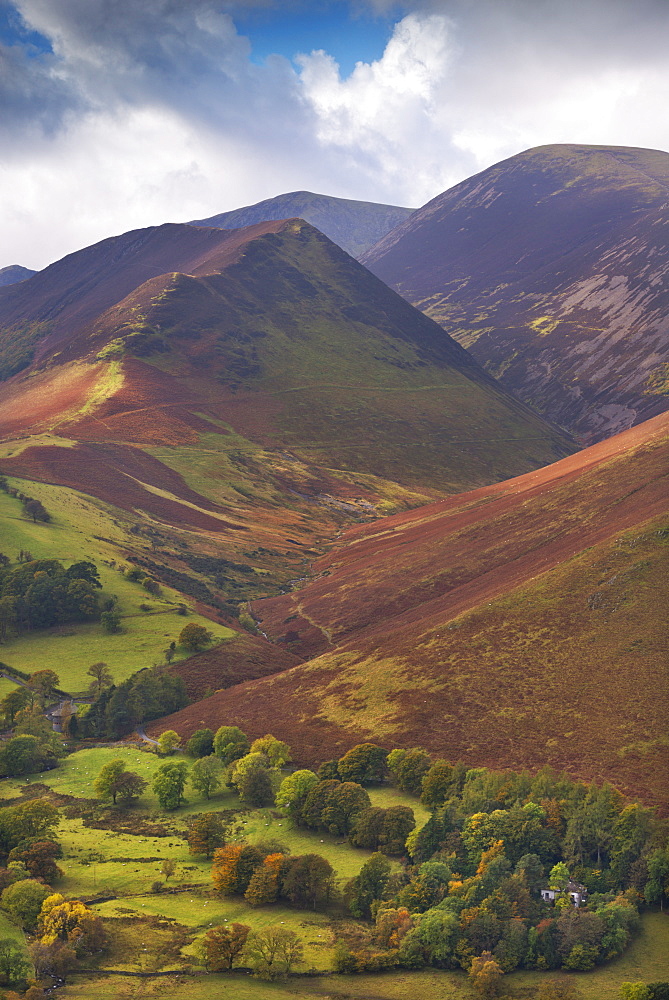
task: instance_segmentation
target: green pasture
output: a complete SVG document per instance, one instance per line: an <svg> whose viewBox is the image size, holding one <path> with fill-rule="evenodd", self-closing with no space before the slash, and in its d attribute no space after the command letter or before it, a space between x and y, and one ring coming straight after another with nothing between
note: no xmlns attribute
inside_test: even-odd
<svg viewBox="0 0 669 1000"><path fill-rule="evenodd" d="M126 528L103 503L66 488L10 479L11 484L39 499L53 517L49 524L35 523L23 516L20 501L0 492L0 549L14 560L21 549L30 551L34 558L55 558L67 563L88 559L97 565L103 587L102 596L116 596L122 619L120 633L106 634L99 623L72 624L20 635L6 640L0 650L0 658L12 666L27 672L48 668L57 671L63 689L75 694L85 691L90 681L85 672L91 664L100 660L107 662L116 681L124 680L137 670L164 662L164 651L171 641L176 641L182 628L189 622L203 625L213 632L216 643L233 637L236 633L190 611L187 618L176 614L177 603L191 603L175 590L163 586L161 596L153 597L139 583L129 580L115 568L104 563L118 562L118 548L127 542ZM188 650L178 647L173 663L192 655ZM147 605L150 611L143 611L139 605Z"/></svg>
<svg viewBox="0 0 669 1000"><path fill-rule="evenodd" d="M125 1000L129 998L155 998L159 1000L181 1000L185 995L190 1000L313 1000L410 1000L421 996L429 1000L475 1000L476 995L471 989L464 973L435 970L399 971L374 975L317 977L306 976L294 977L283 983L266 983L243 974L199 976L129 982L119 977L75 977L61 992L65 1000L87 1000L92 996L105 1000ZM669 915L656 912L643 915L641 932L626 953L617 960L588 973L550 974L519 972L503 977L503 994L511 1000L533 1000L540 982L546 978L563 978L574 983L583 1000L619 1000L620 983L630 981L665 981L669 979ZM312 935L315 928L308 926Z"/></svg>

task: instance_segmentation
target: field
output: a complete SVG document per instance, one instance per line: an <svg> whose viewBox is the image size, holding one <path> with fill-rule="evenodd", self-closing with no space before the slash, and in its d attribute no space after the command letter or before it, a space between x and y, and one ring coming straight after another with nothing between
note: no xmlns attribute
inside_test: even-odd
<svg viewBox="0 0 669 1000"><path fill-rule="evenodd" d="M117 570L119 550L127 541L127 526L100 502L66 488L11 479L10 484L40 500L53 517L48 524L32 521L22 516L20 501L0 492L0 525L2 529L2 550L14 560L20 550L28 550L35 559L58 559L67 563L90 559L98 568L105 598L115 594L122 618L121 631L116 634L106 634L98 623L80 623L46 629L8 638L0 649L2 660L13 667L29 673L38 669L54 669L60 678L60 686L70 693L80 693L91 683L85 672L91 664L101 660L107 663L116 682L122 681L138 670L164 661L164 650L188 622L202 624L213 632L217 642L235 637L233 630L211 622L189 608L188 617L177 615L177 604L194 604L173 588L163 586L160 596L153 597L138 583L129 580ZM177 647L173 663L192 655L185 648ZM1 694L7 693L11 682L2 680Z"/></svg>

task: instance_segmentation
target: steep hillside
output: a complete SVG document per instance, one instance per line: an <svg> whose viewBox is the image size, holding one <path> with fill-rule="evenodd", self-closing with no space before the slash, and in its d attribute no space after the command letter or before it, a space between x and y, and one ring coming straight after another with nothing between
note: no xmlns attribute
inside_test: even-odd
<svg viewBox="0 0 669 1000"><path fill-rule="evenodd" d="M501 162L438 196L379 242L361 259L371 270L434 319L512 392L589 444L665 410L669 403L669 153L637 148L559 145L538 147Z"/></svg>
<svg viewBox="0 0 669 1000"><path fill-rule="evenodd" d="M241 228L268 220L278 220L292 218L303 218L352 256L358 257L411 215L414 209L333 197L300 191L285 194L262 201L254 205L222 213L203 220L194 221L190 225L214 227L221 229Z"/></svg>
<svg viewBox="0 0 669 1000"><path fill-rule="evenodd" d="M669 748L664 722L669 704L668 647L664 621L669 580L669 415L664 415L542 470L346 532L336 550L313 565L314 579L298 592L253 604L262 629L285 648L316 658L287 672L215 695L197 706L197 719L231 721L256 734L268 727L297 746L305 760L331 757L358 740L376 739L388 747L422 745L435 752L476 765L534 767L548 763L587 778L608 778L653 801L666 800ZM164 722L184 733L195 729L193 711L188 709Z"/></svg>
<svg viewBox="0 0 669 1000"><path fill-rule="evenodd" d="M535 468L573 449L570 441L500 389L459 345L310 225L295 219L230 231L171 225L125 234L63 259L20 285L0 290L0 359L10 376L0 387L0 467L4 473L74 488L141 518L156 551L145 558L175 586L187 584L205 556L214 576L218 597L232 603L270 593L299 575L341 525Z"/></svg>
<svg viewBox="0 0 669 1000"><path fill-rule="evenodd" d="M36 271L24 267L20 265L10 265L0 269L0 287L23 281L37 273Z"/></svg>

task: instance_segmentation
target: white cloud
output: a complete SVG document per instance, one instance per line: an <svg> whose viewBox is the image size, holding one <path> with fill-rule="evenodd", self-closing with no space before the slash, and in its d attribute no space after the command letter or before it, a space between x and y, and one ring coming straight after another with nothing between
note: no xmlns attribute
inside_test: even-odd
<svg viewBox="0 0 669 1000"><path fill-rule="evenodd" d="M31 58L18 46L0 51L1 175L0 225L5 250L0 265L19 263L35 267L108 235L145 225L203 217L301 187L340 196L419 205L467 175L530 146L554 141L669 147L669 73L664 46L669 26L669 4L660 0L564 0L417 0L397 23L381 59L359 64L345 80L327 48L301 56L296 67L279 55L258 66L251 62L249 41L234 28L234 1L194 0L14 0L28 25L50 39L54 53ZM373 0L379 12L392 0Z"/></svg>

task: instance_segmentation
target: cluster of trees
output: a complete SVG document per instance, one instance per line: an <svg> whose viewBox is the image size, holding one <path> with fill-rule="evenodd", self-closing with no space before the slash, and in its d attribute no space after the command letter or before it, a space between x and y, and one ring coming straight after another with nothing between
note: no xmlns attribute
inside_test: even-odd
<svg viewBox="0 0 669 1000"><path fill-rule="evenodd" d="M40 694L37 685L48 683L48 677L38 677L38 675L51 675L57 684L58 678L53 671L40 671L30 676L28 687L18 687L4 698L1 704L6 718L13 726L13 736L0 745L0 776L16 776L54 769L65 753L62 743L43 714L43 700L48 695Z"/></svg>
<svg viewBox="0 0 669 1000"><path fill-rule="evenodd" d="M159 668L144 668L117 685L103 685L89 711L79 720L79 732L81 736L94 738L117 737L127 734L139 724L177 711L189 704L184 682L181 678L172 676Z"/></svg>
<svg viewBox="0 0 669 1000"><path fill-rule="evenodd" d="M284 977L296 966L303 963L303 945L295 932L276 924L253 934L250 926L234 922L215 927L207 932L203 941L201 951L204 962L209 971L214 972L233 969L234 965L244 963L251 966L259 977L270 980Z"/></svg>
<svg viewBox="0 0 669 1000"><path fill-rule="evenodd" d="M334 871L328 860L316 854L291 856L282 845L251 845L242 842L217 848L213 854L212 877L216 891L224 895L242 895L251 906L265 905L281 900L286 901L299 908L316 909L329 903L334 891Z"/></svg>
<svg viewBox="0 0 669 1000"><path fill-rule="evenodd" d="M27 629L44 628L63 623L93 619L99 617L99 601L97 593L101 586L96 566L88 561L76 562L66 569L60 561L52 559L26 561L14 567L0 564L0 639L4 639L9 632Z"/></svg>

